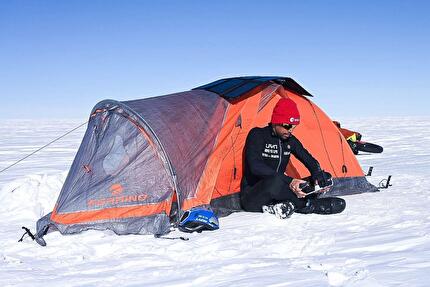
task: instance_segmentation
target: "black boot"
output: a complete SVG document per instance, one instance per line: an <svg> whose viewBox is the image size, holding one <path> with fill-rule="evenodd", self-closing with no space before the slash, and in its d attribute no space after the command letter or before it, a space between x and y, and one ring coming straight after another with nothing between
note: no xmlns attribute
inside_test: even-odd
<svg viewBox="0 0 430 287"><path fill-rule="evenodd" d="M281 219L285 219L290 217L294 212L295 207L293 203L289 201L285 201L276 204L264 205L263 204L262 209L263 213L268 213L273 214L277 217Z"/></svg>
<svg viewBox="0 0 430 287"><path fill-rule="evenodd" d="M344 210L346 206L346 202L342 198L332 197L327 197L325 198L316 198L308 199L304 208L298 209L296 211L297 213L310 214L308 213L325 214L333 214L340 213Z"/></svg>

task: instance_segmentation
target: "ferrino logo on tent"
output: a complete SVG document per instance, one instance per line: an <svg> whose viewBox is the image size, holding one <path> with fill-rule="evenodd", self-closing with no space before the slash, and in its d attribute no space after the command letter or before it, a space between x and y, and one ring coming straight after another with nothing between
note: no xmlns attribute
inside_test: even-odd
<svg viewBox="0 0 430 287"><path fill-rule="evenodd" d="M116 183L112 185L111 186L109 192L110 192L112 196L110 197L105 198L93 199L88 200L87 205L88 203L88 207L103 207L109 205L115 205L119 203L121 203L142 202L146 200L148 196L147 194L131 195L125 196L121 196L122 192L123 192L123 188L121 184Z"/></svg>

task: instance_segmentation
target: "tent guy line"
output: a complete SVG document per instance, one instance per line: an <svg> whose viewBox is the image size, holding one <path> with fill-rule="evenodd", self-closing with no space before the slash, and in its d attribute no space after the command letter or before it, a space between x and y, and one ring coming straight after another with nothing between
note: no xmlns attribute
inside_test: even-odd
<svg viewBox="0 0 430 287"><path fill-rule="evenodd" d="M71 130L60 136L48 143L29 154L3 169L1 171L0 169L0 173L2 173L19 163L23 161L36 153L42 150L50 145L66 136L71 133L80 128L88 123L88 121L85 122L79 125Z"/></svg>

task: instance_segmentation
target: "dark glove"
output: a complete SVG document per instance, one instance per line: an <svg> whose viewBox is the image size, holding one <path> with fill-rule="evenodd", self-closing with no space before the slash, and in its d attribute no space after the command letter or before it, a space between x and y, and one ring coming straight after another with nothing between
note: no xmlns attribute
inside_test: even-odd
<svg viewBox="0 0 430 287"><path fill-rule="evenodd" d="M307 193L309 193L315 190L314 186L311 186L308 182L304 182L299 184L299 188L300 188L302 192Z"/></svg>
<svg viewBox="0 0 430 287"><path fill-rule="evenodd" d="M317 181L318 185L322 188L333 185L332 175L328 172L322 170L312 176L312 178L314 182Z"/></svg>

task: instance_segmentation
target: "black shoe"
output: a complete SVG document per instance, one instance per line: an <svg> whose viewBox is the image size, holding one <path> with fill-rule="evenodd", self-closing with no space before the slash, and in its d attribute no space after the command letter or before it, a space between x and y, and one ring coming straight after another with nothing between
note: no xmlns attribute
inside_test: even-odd
<svg viewBox="0 0 430 287"><path fill-rule="evenodd" d="M262 208L263 213L268 213L273 214L277 217L281 219L285 219L290 217L294 212L295 206L294 208L294 204L289 201L285 201L280 203L268 205L263 205Z"/></svg>
<svg viewBox="0 0 430 287"><path fill-rule="evenodd" d="M328 197L324 198L320 198L310 199L306 202L306 207L296 210L296 212L306 214L312 213L321 214L335 214L340 213L344 210L346 206L346 202L342 198L332 197Z"/></svg>

